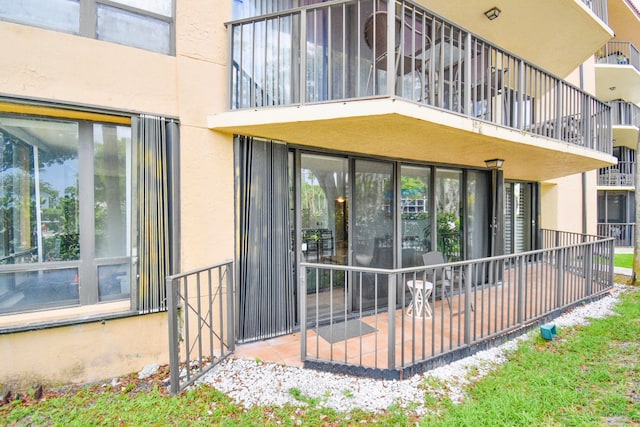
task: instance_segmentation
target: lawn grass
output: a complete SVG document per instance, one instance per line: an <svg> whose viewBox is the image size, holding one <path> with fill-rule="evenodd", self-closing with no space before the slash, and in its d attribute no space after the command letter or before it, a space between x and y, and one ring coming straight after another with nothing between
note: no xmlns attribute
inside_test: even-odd
<svg viewBox="0 0 640 427"><path fill-rule="evenodd" d="M614 256L614 265L617 267L629 268L633 268L633 258L634 254L632 253L626 254L628 253L616 253Z"/></svg>
<svg viewBox="0 0 640 427"><path fill-rule="evenodd" d="M618 315L592 321L591 325L558 329L559 337L550 342L537 337L524 342L510 357L510 361L470 387L465 401L459 405L427 395L425 405L433 412L419 420L395 406L384 414L375 414L359 411L344 414L320 406L318 401L305 398L301 391L291 390L292 395L299 395L300 406L244 408L210 386L202 386L177 396L168 395L165 387L141 388L123 380L121 385L99 384L74 389L68 392L48 394L42 400L22 399L0 407L0 425L183 425L255 426L272 425L298 426L405 425L479 426L598 425L636 425L640 423L640 364L638 356L640 349L640 290L634 288L623 297L617 309Z"/></svg>
<svg viewBox="0 0 640 427"><path fill-rule="evenodd" d="M449 402L441 402L440 414L429 416L423 420L422 425L449 426L523 426L556 425L560 426L635 425L640 424L640 364L638 356L640 349L640 293L635 290L624 297L617 309L619 314L603 319L593 320L590 325L559 331L559 338L552 341L545 341L540 337L524 343L510 356L510 361L488 376L471 387L468 398L462 405L454 405Z"/></svg>

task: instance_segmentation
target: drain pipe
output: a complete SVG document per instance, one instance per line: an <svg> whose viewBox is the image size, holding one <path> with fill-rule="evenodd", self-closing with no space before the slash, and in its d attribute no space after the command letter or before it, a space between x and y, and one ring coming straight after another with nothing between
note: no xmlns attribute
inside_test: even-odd
<svg viewBox="0 0 640 427"><path fill-rule="evenodd" d="M582 208L582 234L585 235L587 234L587 176L586 172L582 172ZM579 67L580 89L584 89L584 66L582 63Z"/></svg>

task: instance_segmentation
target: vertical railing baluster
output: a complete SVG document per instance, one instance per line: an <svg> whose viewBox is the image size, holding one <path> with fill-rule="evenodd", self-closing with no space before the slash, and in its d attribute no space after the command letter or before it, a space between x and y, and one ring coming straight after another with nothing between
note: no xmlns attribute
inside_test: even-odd
<svg viewBox="0 0 640 427"><path fill-rule="evenodd" d="M395 353L396 331L396 317L395 313L396 307L396 284L397 278L396 274L390 274L388 282L388 310L387 308L388 316L388 369L396 369Z"/></svg>
<svg viewBox="0 0 640 427"><path fill-rule="evenodd" d="M460 269L462 276L462 269L464 268L466 280L463 280L464 285L465 299L464 322L464 342L468 347L471 343L472 307L471 297L472 299L471 290L471 285L473 281L472 274L472 263L468 263L468 264Z"/></svg>
<svg viewBox="0 0 640 427"><path fill-rule="evenodd" d="M304 266L299 266L299 277L298 298L298 302L300 309L300 316L299 320L300 324L300 357L302 362L306 361L307 347L307 306L306 300L307 290L306 275L307 277L307 268Z"/></svg>
<svg viewBox="0 0 640 427"><path fill-rule="evenodd" d="M179 317L178 312L180 309L178 302L178 292L176 284L177 279L173 279L167 276L165 283L167 291L168 314L169 352L170 382L170 391L172 395L178 394L180 390L179 371L179 338L178 334L179 328L178 321Z"/></svg>

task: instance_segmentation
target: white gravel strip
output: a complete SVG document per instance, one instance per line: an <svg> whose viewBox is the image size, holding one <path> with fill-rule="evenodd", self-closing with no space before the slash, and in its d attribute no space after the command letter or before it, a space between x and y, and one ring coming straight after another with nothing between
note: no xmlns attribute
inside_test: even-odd
<svg viewBox="0 0 640 427"><path fill-rule="evenodd" d="M520 341L532 337L534 332L514 339L500 346L479 352L474 355L404 380L378 380L341 375L244 359L228 358L206 374L200 382L208 383L245 406L264 405L281 406L288 403L298 406L306 405L292 395L298 391L300 395L318 400L318 404L344 412L358 408L374 412L383 412L395 403L420 415L424 414L423 402L427 393L433 397L448 397L454 402L461 402L464 398L464 388L471 382L481 378L498 365L507 361L509 352L515 349ZM588 318L601 318L613 313L612 307L625 287L616 285L611 294L595 302L581 306L553 320L558 328L588 323Z"/></svg>

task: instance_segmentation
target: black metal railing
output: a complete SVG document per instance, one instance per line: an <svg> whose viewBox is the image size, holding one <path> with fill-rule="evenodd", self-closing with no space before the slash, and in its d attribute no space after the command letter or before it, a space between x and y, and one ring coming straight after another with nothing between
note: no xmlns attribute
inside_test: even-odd
<svg viewBox="0 0 640 427"><path fill-rule="evenodd" d="M234 351L235 343L234 310L233 297L233 261L222 263L166 277L168 301L170 374L170 390L172 394L178 393L198 379L219 362Z"/></svg>
<svg viewBox="0 0 640 427"><path fill-rule="evenodd" d="M306 367L344 372L357 375L396 379L444 364L487 346L496 339L556 316L568 308L608 290L613 284L614 239L573 233L543 231L544 249L517 254L443 264L401 269L377 269L305 263L300 264L301 275L300 292L308 297L301 299L301 354ZM311 277L314 284L309 290L306 282Z"/></svg>
<svg viewBox="0 0 640 427"><path fill-rule="evenodd" d="M344 0L311 5L286 11L235 21L228 24L231 50L229 61L229 109L249 109L383 97L396 97L529 133L547 137L610 154L612 145L610 108L581 89L498 47L409 1Z"/></svg>

